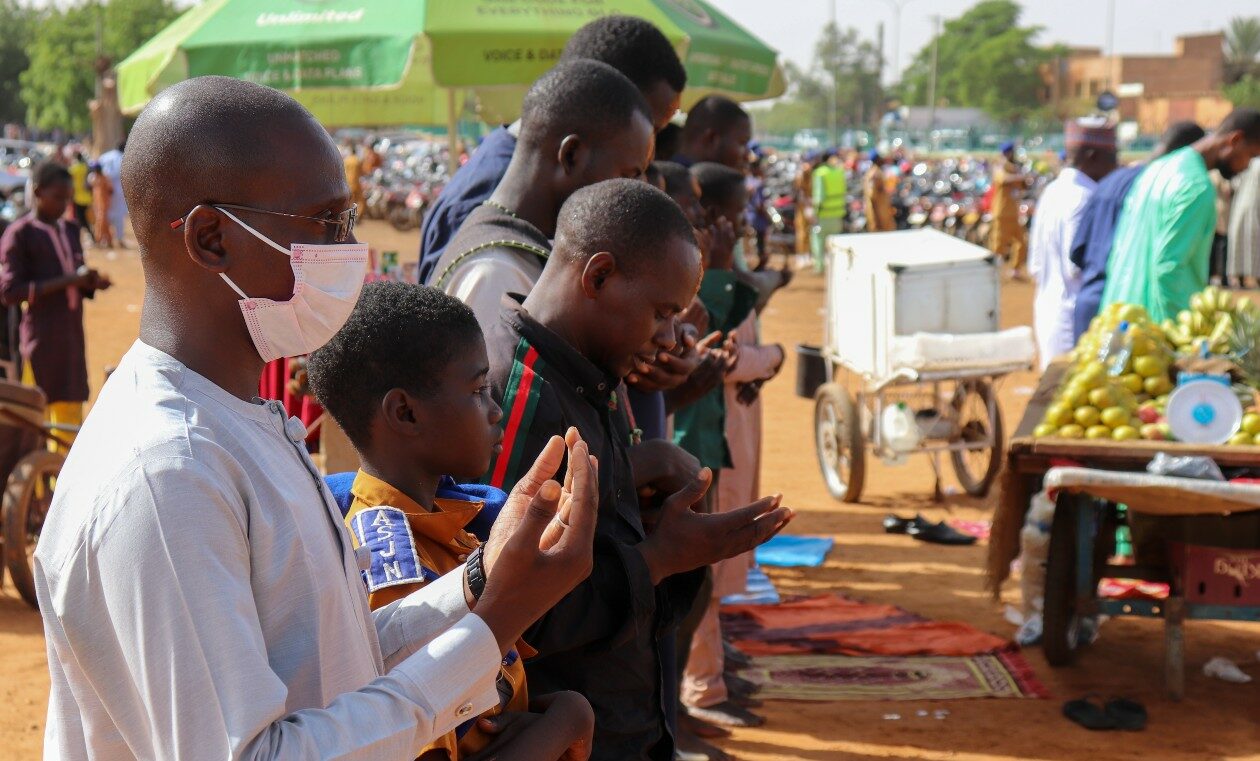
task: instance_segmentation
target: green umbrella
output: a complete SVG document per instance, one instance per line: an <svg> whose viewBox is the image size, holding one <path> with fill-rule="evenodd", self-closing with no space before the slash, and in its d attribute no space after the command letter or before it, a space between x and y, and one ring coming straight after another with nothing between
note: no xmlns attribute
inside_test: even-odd
<svg viewBox="0 0 1260 761"><path fill-rule="evenodd" d="M260 82L289 92L326 124L341 126L412 124L447 124L452 112L462 108L462 99L453 103L452 93L433 82L428 39L421 33L426 7L422 0L206 0L183 15L118 65L119 99L123 113L136 114L162 88L191 77L214 74Z"/></svg>
<svg viewBox="0 0 1260 761"><path fill-rule="evenodd" d="M582 2L463 0L459 2L430 2L425 23L425 33L433 43L433 67L436 80L448 86L471 87L530 83L555 62L568 38L581 26L599 16L615 12L640 17L654 23L681 51L691 86L750 96L763 96L769 90L776 63L776 52L708 5L698 0L590 0Z"/></svg>
<svg viewBox="0 0 1260 761"><path fill-rule="evenodd" d="M593 18L615 12L643 17L655 23L677 47L689 73L688 96L717 91L745 99L777 96L783 88L772 50L700 0L309 0L208 0L191 9L118 65L119 99L124 113L137 114L158 90L189 77L218 74L259 82L290 92L324 123L341 126L450 123L463 107L461 93L476 89L492 101L508 101L493 108L496 117L514 116L512 101L518 109L521 90L553 64L571 33Z"/></svg>

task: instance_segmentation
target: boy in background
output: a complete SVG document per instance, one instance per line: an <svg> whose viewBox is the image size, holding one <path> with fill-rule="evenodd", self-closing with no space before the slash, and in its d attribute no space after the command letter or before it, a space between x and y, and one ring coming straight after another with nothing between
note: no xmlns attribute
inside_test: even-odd
<svg viewBox="0 0 1260 761"><path fill-rule="evenodd" d="M759 461L761 441L761 412L759 392L761 384L777 374L785 358L781 345L759 345L755 311L746 314L732 333L738 346L738 361L726 372L723 391L724 429L729 461L717 482L714 508L719 513L746 504L759 487ZM724 678L725 656L718 612L720 598L744 591L751 558L743 555L714 564L711 597L698 603L703 608L687 655L682 687L682 700L691 716L722 727L747 727L761 725L765 721L744 704L751 702L731 692ZM699 204L708 218L735 220L746 205L747 188L741 173L727 166L702 162L691 169L700 191Z"/></svg>
<svg viewBox="0 0 1260 761"><path fill-rule="evenodd" d="M502 437L502 411L490 396L485 343L472 309L438 290L393 281L366 285L349 320L330 342L309 357L308 376L312 391L351 439L363 462L352 487L353 501L345 519L357 549L371 551L371 565L364 573L373 610L400 599L467 562L478 549L495 518L486 501L502 505L502 494L482 500L458 487L457 480L472 480L484 472ZM493 736L514 722L525 722L526 732L498 750L501 759L585 758L594 724L588 702L577 693L559 693L530 701L521 656L533 653L519 643L504 659L499 679L500 707L477 721L470 721L419 751L421 761L455 761L488 752ZM569 456L584 457L585 445L570 437Z"/></svg>
<svg viewBox="0 0 1260 761"><path fill-rule="evenodd" d="M74 218L82 231L86 231L95 244L95 236L89 221L88 211L93 201L91 188L88 179L90 169L81 152L75 151L74 159L68 168L73 184L73 199Z"/></svg>
<svg viewBox="0 0 1260 761"><path fill-rule="evenodd" d="M23 381L41 387L48 400L47 417L50 423L78 426L83 422L83 404L89 397L83 322L83 300L111 286L110 279L85 265L77 223L63 219L73 196L71 173L56 163L49 162L39 165L33 173L34 210L8 227L0 241L0 302L6 307L25 304L20 321L20 351L24 362Z"/></svg>

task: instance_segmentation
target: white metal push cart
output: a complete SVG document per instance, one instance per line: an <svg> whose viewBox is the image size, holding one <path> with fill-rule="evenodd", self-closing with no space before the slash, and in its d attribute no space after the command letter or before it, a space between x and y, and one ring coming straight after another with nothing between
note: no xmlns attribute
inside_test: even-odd
<svg viewBox="0 0 1260 761"><path fill-rule="evenodd" d="M825 340L820 350L803 346L797 392L814 398L817 455L826 487L835 498L848 502L860 501L868 452L895 462L911 454L929 455L936 477L935 496L942 497L941 457L947 453L963 490L978 497L987 493L999 472L1004 444L1002 419L994 384L1008 373L1029 369L1036 350L1028 327L999 332L999 262L985 249L931 229L913 231L832 236L828 241ZM901 402L914 412L920 442L909 450L894 450L880 428L886 407Z"/></svg>

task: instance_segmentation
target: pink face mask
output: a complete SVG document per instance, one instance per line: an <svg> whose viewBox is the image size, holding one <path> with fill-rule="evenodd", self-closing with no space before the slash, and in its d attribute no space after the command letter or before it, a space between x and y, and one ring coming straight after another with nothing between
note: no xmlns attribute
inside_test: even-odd
<svg viewBox="0 0 1260 761"><path fill-rule="evenodd" d="M367 271L368 247L367 243L319 244L294 243L286 249L248 225L226 209L216 207L247 231L271 247L288 256L294 276L294 294L286 301L248 297L224 272L219 275L242 298L239 303L250 335L261 358L266 361L309 354L327 343L346 322L356 303Z"/></svg>

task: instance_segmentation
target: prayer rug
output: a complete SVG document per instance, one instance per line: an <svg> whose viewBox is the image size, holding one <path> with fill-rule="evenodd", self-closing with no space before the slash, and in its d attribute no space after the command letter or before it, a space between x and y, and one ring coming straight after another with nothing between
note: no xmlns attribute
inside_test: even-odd
<svg viewBox="0 0 1260 761"><path fill-rule="evenodd" d="M823 701L859 700L938 700L976 698L1045 698L1048 693L1019 653L1012 648L988 654L960 657L921 657L810 655L758 657L741 675L762 685L757 697L776 700Z"/></svg>
<svg viewBox="0 0 1260 761"><path fill-rule="evenodd" d="M891 605L860 602L833 594L787 600L777 605L743 605L725 606L721 609L723 632L740 650L753 656L802 654L886 655L941 655L968 656L994 652L1009 645L1009 641L959 622L933 621Z"/></svg>

